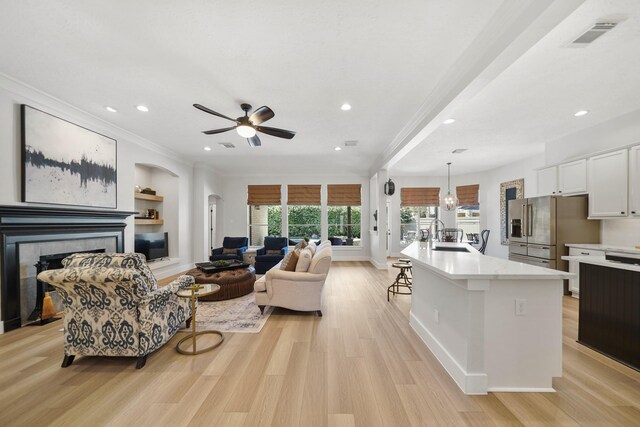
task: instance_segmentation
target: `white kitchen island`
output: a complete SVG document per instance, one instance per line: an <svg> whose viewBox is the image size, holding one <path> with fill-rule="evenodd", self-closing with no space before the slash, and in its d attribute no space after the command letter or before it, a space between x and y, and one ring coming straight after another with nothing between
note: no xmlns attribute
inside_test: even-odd
<svg viewBox="0 0 640 427"><path fill-rule="evenodd" d="M562 376L562 312L563 280L571 278L572 274L483 255L466 243L436 243L432 246L415 242L402 251L403 255L411 259L413 267L413 289L410 316L410 324L423 340L462 390L467 394L485 394L489 392L552 392L552 378ZM446 248L465 248L469 252L451 252Z"/></svg>

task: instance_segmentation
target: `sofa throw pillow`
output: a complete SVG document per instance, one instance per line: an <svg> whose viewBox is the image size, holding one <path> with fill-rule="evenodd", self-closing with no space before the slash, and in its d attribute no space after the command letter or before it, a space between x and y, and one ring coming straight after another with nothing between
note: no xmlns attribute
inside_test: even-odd
<svg viewBox="0 0 640 427"><path fill-rule="evenodd" d="M314 242L310 242L308 246L304 249L308 249L311 250L312 254L312 256L315 255L317 248L317 247Z"/></svg>
<svg viewBox="0 0 640 427"><path fill-rule="evenodd" d="M295 245L294 250L297 249L301 249L301 250L305 248L308 244L305 240L303 240L301 241Z"/></svg>
<svg viewBox="0 0 640 427"><path fill-rule="evenodd" d="M287 271L295 272L296 266L298 262L300 251L301 250L297 249L293 251L291 256L284 270Z"/></svg>
<svg viewBox="0 0 640 427"><path fill-rule="evenodd" d="M275 249L270 249L265 251L267 255L273 254L277 255L281 254L281 250Z"/></svg>
<svg viewBox="0 0 640 427"><path fill-rule="evenodd" d="M293 253L293 251L286 253L280 264L280 268L281 270L285 270L288 263Z"/></svg>
<svg viewBox="0 0 640 427"><path fill-rule="evenodd" d="M223 248L223 254L237 254L237 249L231 248Z"/></svg>
<svg viewBox="0 0 640 427"><path fill-rule="evenodd" d="M301 251L298 260L295 270L297 272L307 272L311 263L313 257L311 249L308 247Z"/></svg>

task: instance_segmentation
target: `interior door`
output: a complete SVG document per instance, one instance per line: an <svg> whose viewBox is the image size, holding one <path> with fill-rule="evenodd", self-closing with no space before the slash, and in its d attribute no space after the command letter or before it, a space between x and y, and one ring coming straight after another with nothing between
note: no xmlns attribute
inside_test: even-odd
<svg viewBox="0 0 640 427"><path fill-rule="evenodd" d="M556 201L553 197L544 197L528 198L527 215L527 235L529 244L550 245L555 245L555 215Z"/></svg>
<svg viewBox="0 0 640 427"><path fill-rule="evenodd" d="M509 233L509 242L526 243L527 241L527 226L526 222L527 216L526 212L527 202L528 199L515 199L508 202Z"/></svg>

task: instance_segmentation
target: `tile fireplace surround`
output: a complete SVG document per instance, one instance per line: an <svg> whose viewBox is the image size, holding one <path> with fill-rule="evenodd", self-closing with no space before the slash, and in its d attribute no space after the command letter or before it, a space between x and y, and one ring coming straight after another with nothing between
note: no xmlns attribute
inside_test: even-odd
<svg viewBox="0 0 640 427"><path fill-rule="evenodd" d="M126 226L126 218L136 212L106 210L76 209L22 205L0 206L0 320L0 332L13 330L25 323L21 307L21 280L23 283L32 276L30 254L44 255L48 253L67 252L72 248L76 251L101 247L118 252L124 252L124 230ZM31 282L35 283L35 279L31 278Z"/></svg>

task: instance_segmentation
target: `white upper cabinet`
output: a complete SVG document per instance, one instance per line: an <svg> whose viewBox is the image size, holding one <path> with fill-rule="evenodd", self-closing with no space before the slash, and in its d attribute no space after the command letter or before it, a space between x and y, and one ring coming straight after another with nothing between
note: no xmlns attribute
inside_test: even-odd
<svg viewBox="0 0 640 427"><path fill-rule="evenodd" d="M628 199L628 154L629 150L625 149L599 155L589 158L588 166L589 200L589 217L597 218L608 217L623 217L628 215L627 203Z"/></svg>
<svg viewBox="0 0 640 427"><path fill-rule="evenodd" d="M630 149L629 154L629 208L631 216L640 216L640 146L635 146Z"/></svg>
<svg viewBox="0 0 640 427"><path fill-rule="evenodd" d="M583 194L587 193L587 160L584 159L579 160L559 165L558 168L558 194L563 195Z"/></svg>
<svg viewBox="0 0 640 427"><path fill-rule="evenodd" d="M537 193L539 196L550 195L554 195L558 194L558 169L555 165L547 168L538 170L537 173Z"/></svg>

